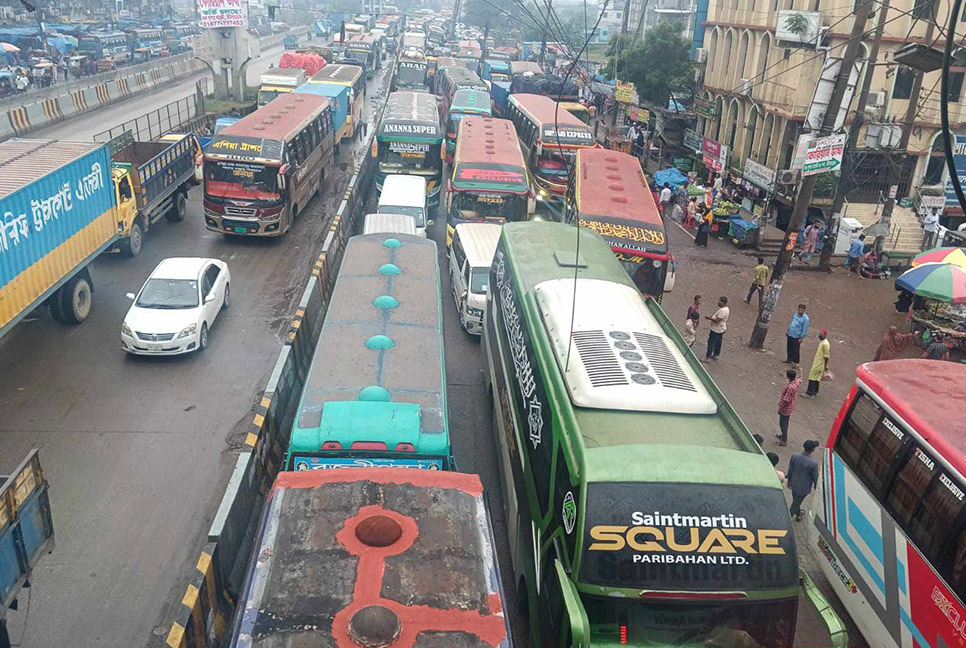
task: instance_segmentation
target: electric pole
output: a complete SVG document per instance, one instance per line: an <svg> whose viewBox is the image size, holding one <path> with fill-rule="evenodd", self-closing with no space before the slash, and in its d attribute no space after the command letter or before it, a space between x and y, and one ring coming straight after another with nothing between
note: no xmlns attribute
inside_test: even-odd
<svg viewBox="0 0 966 648"><path fill-rule="evenodd" d="M539 60L539 64L542 70L545 64L545 60L547 37L547 25L545 25L543 29L541 47ZM548 6L547 23L549 24L550 17L552 14L552 0L548 0Z"/></svg>
<svg viewBox="0 0 966 648"><path fill-rule="evenodd" d="M777 308L784 277L791 260L798 234L807 213L808 207L812 199L817 176L811 175L803 178L790 221L786 229L784 240L774 268L763 305L759 312L749 343L752 348L762 349L773 314ZM832 134L858 54L873 0L860 0L854 19L853 28L845 49L841 64L829 102L817 136L824 137Z"/></svg>
<svg viewBox="0 0 966 648"><path fill-rule="evenodd" d="M876 30L871 44L864 78L854 116L850 126L842 160L851 159L857 146L859 133L865 120L865 111L868 101L871 84L887 17L890 0L881 0ZM828 271L845 200L845 192L847 180L843 161L843 168L840 173L833 200L830 222L826 224L826 232L818 266L820 270Z"/></svg>
<svg viewBox="0 0 966 648"><path fill-rule="evenodd" d="M885 229L885 237L891 229L891 220L896 201L897 192L893 192L893 187L897 187L904 169L907 150L917 112L922 86L923 72L919 70L913 70L913 83L905 116L901 128L900 140L896 150L896 155L888 166L888 183L889 191L887 195L879 222ZM936 22L935 18L926 19L926 31L923 42L931 42L933 38ZM936 6L935 0L929 4L928 11L934 14ZM898 162L894 158L898 157Z"/></svg>

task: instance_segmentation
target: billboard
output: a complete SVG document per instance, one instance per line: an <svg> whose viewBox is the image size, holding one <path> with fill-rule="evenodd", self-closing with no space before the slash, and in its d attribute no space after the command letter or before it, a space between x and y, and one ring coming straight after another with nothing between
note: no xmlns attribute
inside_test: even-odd
<svg viewBox="0 0 966 648"><path fill-rule="evenodd" d="M966 192L966 135L955 135L955 141L953 145L953 161L961 184ZM946 206L959 207L959 203L951 182L948 178L945 184L945 202Z"/></svg>
<svg viewBox="0 0 966 648"><path fill-rule="evenodd" d="M246 7L241 0L197 0L201 28L206 29L238 27L244 27L246 23Z"/></svg>

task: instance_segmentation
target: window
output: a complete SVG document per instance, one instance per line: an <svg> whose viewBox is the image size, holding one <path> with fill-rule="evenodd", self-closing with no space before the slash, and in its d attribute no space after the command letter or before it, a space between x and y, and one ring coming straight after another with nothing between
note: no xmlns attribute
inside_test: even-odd
<svg viewBox="0 0 966 648"><path fill-rule="evenodd" d="M903 65L899 65L896 72L894 85L892 95L893 99L910 99L912 88L915 76L915 71Z"/></svg>
<svg viewBox="0 0 966 648"><path fill-rule="evenodd" d="M966 596L966 528L959 533L953 552L952 561L948 574L946 574L946 579L962 601Z"/></svg>
<svg viewBox="0 0 966 648"><path fill-rule="evenodd" d="M921 504L909 523L907 529L914 542L922 553L931 560L936 560L947 536L963 508L964 491L942 470L932 481L922 498Z"/></svg>
<svg viewBox="0 0 966 648"><path fill-rule="evenodd" d="M958 103L961 98L965 72L957 71L959 72L950 72L949 76L948 95L949 102Z"/></svg>
<svg viewBox="0 0 966 648"><path fill-rule="evenodd" d="M911 518L921 500L921 495L926 489L934 475L936 465L934 460L918 446L907 457L905 464L898 472L886 499L886 506L900 525L905 526Z"/></svg>
<svg viewBox="0 0 966 648"><path fill-rule="evenodd" d="M129 176L124 176L118 185L118 191L120 200L123 201L130 200L133 196L131 188Z"/></svg>
<svg viewBox="0 0 966 648"><path fill-rule="evenodd" d="M907 435L892 421L884 417L881 408L869 397L862 394L856 400L840 433L836 442L836 449L842 457L874 495L879 495Z"/></svg>
<svg viewBox="0 0 966 648"><path fill-rule="evenodd" d="M460 240L457 236L453 242L452 249L457 268L462 269L466 259L464 251Z"/></svg>

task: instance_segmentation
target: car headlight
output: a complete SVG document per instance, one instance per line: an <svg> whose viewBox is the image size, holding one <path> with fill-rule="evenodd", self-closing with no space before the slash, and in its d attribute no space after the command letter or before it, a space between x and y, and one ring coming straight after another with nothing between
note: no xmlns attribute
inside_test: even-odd
<svg viewBox="0 0 966 648"><path fill-rule="evenodd" d="M483 313L484 312L480 309L469 307L468 310L469 315L475 316L478 317L482 317Z"/></svg>
<svg viewBox="0 0 966 648"><path fill-rule="evenodd" d="M178 336L178 339L184 338L194 334L197 328L197 324L191 324L191 325L183 329Z"/></svg>
<svg viewBox="0 0 966 648"><path fill-rule="evenodd" d="M126 335L130 337L134 337L132 330L126 323L122 323L121 330L122 334Z"/></svg>

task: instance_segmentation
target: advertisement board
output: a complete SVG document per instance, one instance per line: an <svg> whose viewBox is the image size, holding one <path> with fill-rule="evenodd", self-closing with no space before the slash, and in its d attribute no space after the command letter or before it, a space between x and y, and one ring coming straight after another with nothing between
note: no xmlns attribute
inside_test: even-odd
<svg viewBox="0 0 966 648"><path fill-rule="evenodd" d="M773 191L776 177L776 172L748 158L745 162L743 177L751 183L756 186L767 191Z"/></svg>
<svg viewBox="0 0 966 648"><path fill-rule="evenodd" d="M726 165L729 151L728 147L716 141L709 138L703 138L701 149L704 165L716 173L720 173Z"/></svg>
<svg viewBox="0 0 966 648"><path fill-rule="evenodd" d="M808 176L839 169L841 167L846 139L846 135L842 133L814 139L808 145L802 170L802 176Z"/></svg>
<svg viewBox="0 0 966 648"><path fill-rule="evenodd" d="M691 129L685 129L683 137L683 145L688 149L697 153L703 152L702 151L703 138L695 131Z"/></svg>
<svg viewBox="0 0 966 648"><path fill-rule="evenodd" d="M241 0L197 0L197 5L200 18L200 26L204 29L239 27L244 27L246 23L246 9Z"/></svg>
<svg viewBox="0 0 966 648"><path fill-rule="evenodd" d="M956 135L953 147L953 161L961 184L966 192L966 135ZM945 202L946 206L951 206L960 207L951 181L947 179L945 186Z"/></svg>

